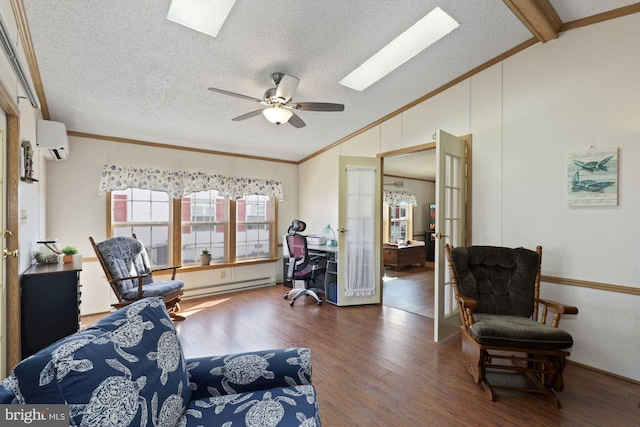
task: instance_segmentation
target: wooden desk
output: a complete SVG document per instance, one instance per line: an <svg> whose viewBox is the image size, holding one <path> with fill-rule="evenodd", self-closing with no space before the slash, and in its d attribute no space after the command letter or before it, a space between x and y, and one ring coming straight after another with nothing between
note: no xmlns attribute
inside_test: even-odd
<svg viewBox="0 0 640 427"><path fill-rule="evenodd" d="M426 248L424 245L418 246L400 246L383 244L383 261L385 266L401 269L402 268L414 264L419 264L424 267L426 260Z"/></svg>

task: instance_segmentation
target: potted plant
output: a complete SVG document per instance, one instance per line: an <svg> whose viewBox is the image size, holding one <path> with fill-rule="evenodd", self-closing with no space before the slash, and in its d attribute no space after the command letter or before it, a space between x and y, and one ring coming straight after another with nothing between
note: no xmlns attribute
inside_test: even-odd
<svg viewBox="0 0 640 427"><path fill-rule="evenodd" d="M75 247L71 246L67 246L63 248L62 247L61 252L64 254L63 259L63 263L72 263L73 261L73 256L77 254L78 254L78 250Z"/></svg>
<svg viewBox="0 0 640 427"><path fill-rule="evenodd" d="M211 261L211 255L208 249L207 250L206 248L202 250L200 257L200 261L202 266L209 265Z"/></svg>

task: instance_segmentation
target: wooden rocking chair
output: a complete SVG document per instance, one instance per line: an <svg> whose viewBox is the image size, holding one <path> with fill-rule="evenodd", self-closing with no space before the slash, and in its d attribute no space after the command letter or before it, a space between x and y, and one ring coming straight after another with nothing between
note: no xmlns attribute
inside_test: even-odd
<svg viewBox="0 0 640 427"><path fill-rule="evenodd" d="M444 245L461 319L462 349L465 365L476 383L481 384L492 401L496 399L494 389L518 390L545 394L559 409L560 404L553 390L562 391L564 387L563 372L566 357L570 355L573 340L570 334L557 327L562 314L578 314L577 308L539 298L542 247L538 246L536 252L522 248L511 249L502 247L474 246L453 248ZM511 371L525 374L531 380L522 385L488 383L487 370L502 372ZM550 309L554 312L551 324L545 324Z"/></svg>
<svg viewBox="0 0 640 427"><path fill-rule="evenodd" d="M183 316L179 315L181 297L183 294L184 282L175 279L177 266L168 267L151 270L149 259L144 245L138 240L134 233L133 237L113 237L97 244L91 236L89 239L111 287L119 302L112 305L116 308L120 308L142 298L154 296L163 296L168 312L173 320L184 320ZM163 271L172 270L171 280L160 282L153 281L153 272Z"/></svg>

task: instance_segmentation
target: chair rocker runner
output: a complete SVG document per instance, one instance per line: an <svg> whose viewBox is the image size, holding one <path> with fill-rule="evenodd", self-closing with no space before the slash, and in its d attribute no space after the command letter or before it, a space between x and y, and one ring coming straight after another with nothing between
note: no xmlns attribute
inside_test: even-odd
<svg viewBox="0 0 640 427"><path fill-rule="evenodd" d="M143 298L154 296L162 296L170 316L174 321L184 320L183 316L179 315L181 298L183 294L184 282L175 279L176 271L180 266L165 267L152 270L145 247L133 233L133 237L113 237L97 244L91 236L89 239L110 285L118 300L113 306L117 309ZM153 273L160 271L172 271L171 279L163 282L154 282Z"/></svg>
<svg viewBox="0 0 640 427"><path fill-rule="evenodd" d="M557 327L562 314L578 314L576 307L540 299L539 295L542 249L540 245L535 252L527 249L481 246L451 248L447 243L445 249L461 321L462 349L464 363L475 382L481 384L492 401L496 399L494 389L518 390L544 394L559 408L560 404L554 392L564 390L563 373L566 357L570 355L573 339L569 333ZM493 373L509 371L527 374L529 385L520 386L490 383L486 376L490 369ZM549 309L554 312L551 324L546 324Z"/></svg>
<svg viewBox="0 0 640 427"><path fill-rule="evenodd" d="M300 280L304 282L304 288L294 288L284 294L284 299L288 299L291 295L293 297L289 303L290 307L294 305L295 301L303 295L312 296L320 306L323 303L318 294L325 294L324 288L311 287L318 275L325 272L326 269L320 266L321 257L310 257L308 250L306 237L297 232L306 230L306 224L298 220L294 220L289 228L286 241L290 256L287 272L287 278L293 282L295 280Z"/></svg>

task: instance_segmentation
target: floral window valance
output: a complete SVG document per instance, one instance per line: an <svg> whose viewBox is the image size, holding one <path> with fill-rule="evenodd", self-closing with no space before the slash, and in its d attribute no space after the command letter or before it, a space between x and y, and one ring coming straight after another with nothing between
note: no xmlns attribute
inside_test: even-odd
<svg viewBox="0 0 640 427"><path fill-rule="evenodd" d="M99 194L109 191L137 188L168 192L173 198L180 198L193 192L212 190L218 190L222 196L232 199L236 199L249 195L255 194L274 197L283 202L283 193L280 181L259 178L231 177L208 174L200 172L180 171L171 171L112 165L104 165L99 188Z"/></svg>
<svg viewBox="0 0 640 427"><path fill-rule="evenodd" d="M384 190L383 197L383 202L393 206L399 204L403 202L407 204L417 205L416 195L412 192L399 190Z"/></svg>

